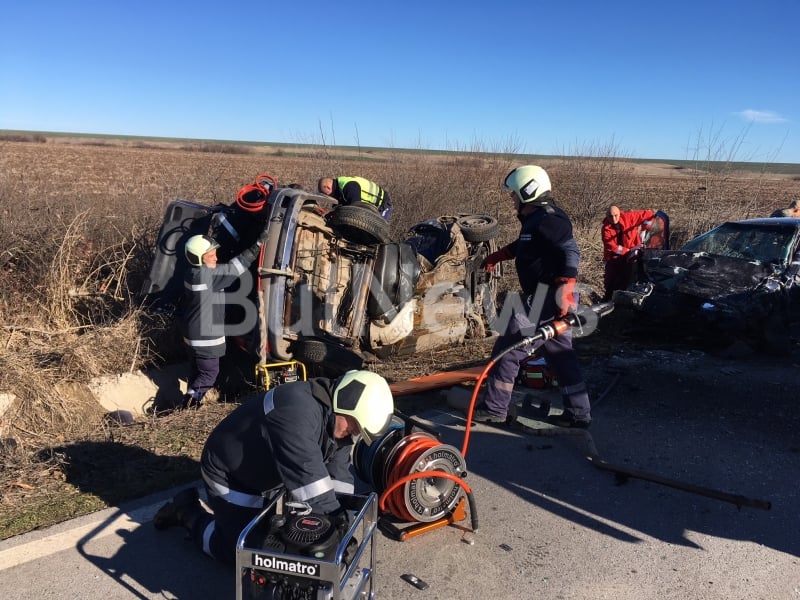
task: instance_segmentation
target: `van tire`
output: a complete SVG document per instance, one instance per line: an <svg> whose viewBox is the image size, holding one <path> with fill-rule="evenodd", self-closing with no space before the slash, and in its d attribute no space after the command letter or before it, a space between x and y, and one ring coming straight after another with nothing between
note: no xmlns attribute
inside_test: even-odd
<svg viewBox="0 0 800 600"><path fill-rule="evenodd" d="M295 343L293 350L293 358L311 366L321 367L326 375L335 377L341 375L350 370L363 368L363 360L359 355L352 351L325 340L314 338L304 338Z"/></svg>
<svg viewBox="0 0 800 600"><path fill-rule="evenodd" d="M374 208L368 205L363 206L353 205L339 205L329 213L328 220L330 226L338 233L347 240L367 245L385 243L389 241L389 224Z"/></svg>
<svg viewBox="0 0 800 600"><path fill-rule="evenodd" d="M467 216L459 217L456 222L459 226L466 241L471 243L484 242L496 238L499 234L500 230L498 221L493 217L486 215L469 215Z"/></svg>

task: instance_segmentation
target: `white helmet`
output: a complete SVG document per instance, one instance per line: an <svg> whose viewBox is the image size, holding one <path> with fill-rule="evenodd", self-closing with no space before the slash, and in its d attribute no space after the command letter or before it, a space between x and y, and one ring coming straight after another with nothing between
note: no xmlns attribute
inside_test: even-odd
<svg viewBox="0 0 800 600"><path fill-rule="evenodd" d="M213 238L206 235L194 235L187 240L184 250L185 255L188 261L192 266L201 267L203 263L202 260L203 255L213 249L221 247Z"/></svg>
<svg viewBox="0 0 800 600"><path fill-rule="evenodd" d="M388 429L391 422L394 409L392 393L386 380L378 374L364 370L350 370L342 376L334 388L333 399L333 411L338 415L352 416L358 423L361 435L367 445L371 445L373 441L383 435Z"/></svg>
<svg viewBox="0 0 800 600"><path fill-rule="evenodd" d="M545 170L537 166L529 165L516 168L507 175L504 181L504 188L515 193L521 204L537 201L544 194L551 191L551 182Z"/></svg>

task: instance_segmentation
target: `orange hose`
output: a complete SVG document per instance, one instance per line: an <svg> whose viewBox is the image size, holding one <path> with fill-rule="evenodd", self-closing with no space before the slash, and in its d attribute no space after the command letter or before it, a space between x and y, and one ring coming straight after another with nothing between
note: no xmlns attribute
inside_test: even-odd
<svg viewBox="0 0 800 600"><path fill-rule="evenodd" d="M408 473L413 470L413 466L423 452L440 444L440 442L434 438L430 437L424 437L415 440L411 440L396 458L390 468L389 476L387 478L387 488L396 489L394 483L399 478L401 473ZM402 497L398 494L388 495L388 501L391 513L408 521L415 520L406 508Z"/></svg>
<svg viewBox="0 0 800 600"><path fill-rule="evenodd" d="M461 453L465 460L469 441L473 412L480 389L482 383L495 363L496 362L492 358L476 380L474 392L473 392L467 415L464 438Z"/></svg>
<svg viewBox="0 0 800 600"><path fill-rule="evenodd" d="M387 508L386 505L390 495L399 487L410 481L426 477L437 477L451 480L459 485L467 494L471 494L471 490L461 477L442 471L424 471L407 475L400 478L384 491L379 501L379 509L385 512ZM407 517L402 517L407 521L412 521L415 519ZM402 516L389 511L397 517Z"/></svg>

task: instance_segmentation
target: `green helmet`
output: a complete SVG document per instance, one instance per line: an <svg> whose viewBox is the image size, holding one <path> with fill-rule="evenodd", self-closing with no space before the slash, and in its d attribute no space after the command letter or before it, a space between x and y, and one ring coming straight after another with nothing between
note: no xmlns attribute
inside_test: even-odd
<svg viewBox="0 0 800 600"><path fill-rule="evenodd" d="M336 414L353 417L358 424L363 441L369 445L387 431L391 422L394 409L392 393L386 380L378 374L363 370L351 370L344 374L335 385L333 396L333 409Z"/></svg>
<svg viewBox="0 0 800 600"><path fill-rule="evenodd" d="M515 168L506 177L504 181L504 188L515 193L521 204L537 201L544 194L551 191L551 182L545 170L537 166L529 165Z"/></svg>
<svg viewBox="0 0 800 600"><path fill-rule="evenodd" d="M184 250L185 255L188 261L192 266L201 267L203 263L202 260L203 255L213 249L221 247L213 238L206 235L194 235L187 240Z"/></svg>

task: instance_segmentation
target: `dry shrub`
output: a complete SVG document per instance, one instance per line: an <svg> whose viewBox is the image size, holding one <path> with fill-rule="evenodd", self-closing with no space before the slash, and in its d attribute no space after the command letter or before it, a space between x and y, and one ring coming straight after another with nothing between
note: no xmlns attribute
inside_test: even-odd
<svg viewBox="0 0 800 600"><path fill-rule="evenodd" d="M576 236L582 252L581 281L599 289L602 285L600 222L611 201L625 209L662 208L671 214L675 237L688 236L726 219L768 213L799 193L800 181L747 177L713 163L664 175L640 177L612 143L570 150L571 158L520 156L513 139L500 148L471 147L451 152L335 148L326 146L280 147L244 154L180 149L178 144L123 142L94 147L69 142L37 144L0 140L0 272L0 325L6 338L0 341L0 390L13 392L20 399L13 421L41 436L47 430L66 432L81 423L96 427L95 421L75 417L65 399L54 397L56 383L83 382L94 375L132 370L169 358L182 349L170 319L142 311L137 294L148 271L158 226L169 202L178 197L209 205L232 202L239 187L265 171L283 183L297 183L313 191L320 176L360 175L378 182L388 190L395 206L391 233L398 238L413 223L442 214L473 212L494 215L501 223L500 245L515 239L519 225L500 182L510 169L521 164L541 164L551 175L557 200L574 219ZM512 264L506 263L500 291L518 288Z"/></svg>

